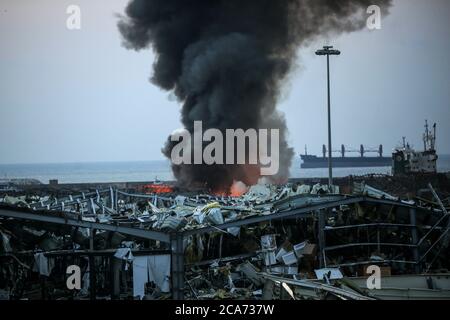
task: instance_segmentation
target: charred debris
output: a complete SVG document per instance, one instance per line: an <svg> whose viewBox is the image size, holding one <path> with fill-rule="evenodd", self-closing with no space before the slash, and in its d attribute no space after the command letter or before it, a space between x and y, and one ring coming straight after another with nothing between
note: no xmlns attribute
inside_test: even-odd
<svg viewBox="0 0 450 320"><path fill-rule="evenodd" d="M201 192L185 192L165 183L141 184L81 185L22 185L5 187L0 196L0 299L226 299L381 299L450 298L449 212L450 208L449 175L439 174L412 178L397 178L385 176L350 177L337 180L334 192L329 192L319 179L296 181L280 186L260 184L250 187L246 193L238 196L215 195ZM381 290L368 290L367 281L373 264L381 268ZM72 290L67 287L68 276L67 268L74 265L80 268L80 287Z"/></svg>

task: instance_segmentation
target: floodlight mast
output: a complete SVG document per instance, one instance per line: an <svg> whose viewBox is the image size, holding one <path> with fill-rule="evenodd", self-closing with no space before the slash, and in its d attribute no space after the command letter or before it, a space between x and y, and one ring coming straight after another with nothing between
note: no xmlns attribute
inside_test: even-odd
<svg viewBox="0 0 450 320"><path fill-rule="evenodd" d="M324 46L323 49L317 50L315 54L321 56L326 55L327 59L327 80L328 102L328 185L330 192L333 184L332 163L332 152L331 131L331 119L330 104L331 106L330 99L330 70L329 55L339 55L342 53L338 50L334 50L332 46Z"/></svg>

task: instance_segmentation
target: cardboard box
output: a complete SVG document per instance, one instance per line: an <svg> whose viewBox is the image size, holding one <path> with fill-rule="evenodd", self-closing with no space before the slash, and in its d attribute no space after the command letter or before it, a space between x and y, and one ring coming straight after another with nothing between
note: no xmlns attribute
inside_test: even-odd
<svg viewBox="0 0 450 320"><path fill-rule="evenodd" d="M282 256L282 261L283 259L284 264L289 265L296 264L298 262L298 258L297 257L293 251L292 251Z"/></svg>
<svg viewBox="0 0 450 320"><path fill-rule="evenodd" d="M304 241L304 242L297 244L293 246L293 249L298 258L302 257L304 249L308 243L306 242L308 241Z"/></svg>
<svg viewBox="0 0 450 320"><path fill-rule="evenodd" d="M302 254L305 256L315 256L317 252L317 245L315 244L307 243L304 248Z"/></svg>

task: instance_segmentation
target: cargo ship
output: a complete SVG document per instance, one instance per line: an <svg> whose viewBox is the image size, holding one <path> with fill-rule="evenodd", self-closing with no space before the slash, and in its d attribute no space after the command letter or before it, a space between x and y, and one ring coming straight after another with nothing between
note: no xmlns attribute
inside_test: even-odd
<svg viewBox="0 0 450 320"><path fill-rule="evenodd" d="M379 145L378 149L366 149L362 144L359 150L346 150L345 146L341 144L341 150L332 152L338 152L342 155L338 157L332 157L332 166L336 168L365 167L388 167L392 165L392 157L387 157L383 156L383 146ZM321 158L315 155L308 155L306 146L305 149L305 154L301 154L300 156L302 160L301 168L327 168L328 166L327 148L323 144L323 154ZM346 156L347 153L352 153L354 152L359 153L359 156ZM366 156L367 153L375 153L379 156Z"/></svg>

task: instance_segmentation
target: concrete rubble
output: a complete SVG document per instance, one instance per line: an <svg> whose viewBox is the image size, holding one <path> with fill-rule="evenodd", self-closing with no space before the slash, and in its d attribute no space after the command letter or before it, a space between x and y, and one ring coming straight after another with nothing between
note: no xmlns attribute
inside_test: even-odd
<svg viewBox="0 0 450 320"><path fill-rule="evenodd" d="M436 192L431 185L429 196L405 197L393 195L365 183L355 182L351 187L352 192L345 195L337 185L329 192L328 187L319 183L307 184L292 183L280 186L259 184L251 187L242 195L233 197L203 193L133 193L113 187L86 191L79 194L66 192L62 195L12 192L0 194L0 298L5 299L308 299L375 299L387 297L366 289L360 279L368 278L367 268L372 265L379 266L385 281L427 274L431 281L423 281L424 290L432 290L440 298L450 298L450 264L447 232L450 225L449 213L450 203L446 190ZM66 286L66 270L69 265L81 266L82 289L70 291ZM436 274L440 274L439 284L429 286ZM394 294L404 298L402 290Z"/></svg>

